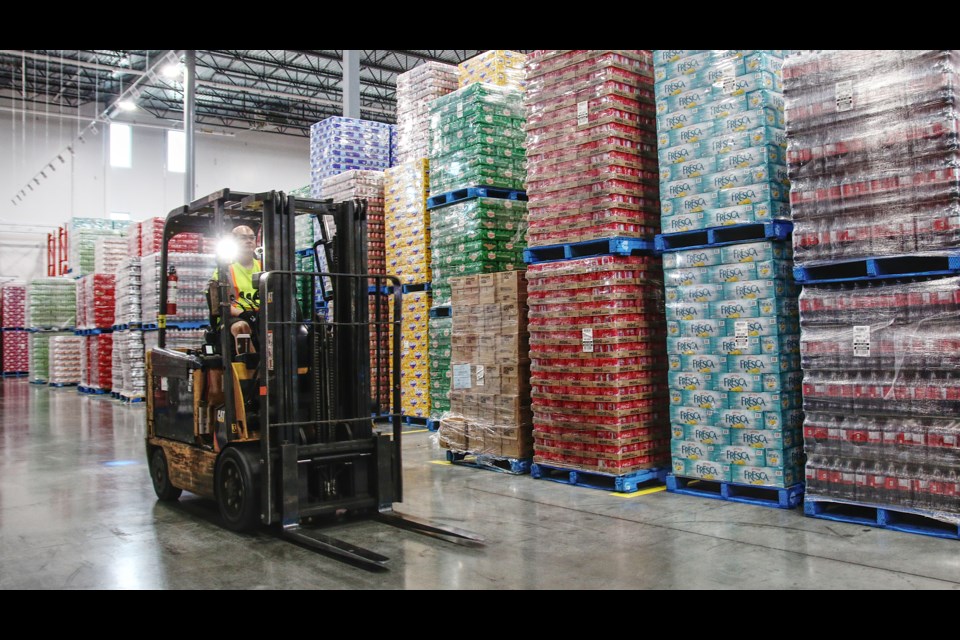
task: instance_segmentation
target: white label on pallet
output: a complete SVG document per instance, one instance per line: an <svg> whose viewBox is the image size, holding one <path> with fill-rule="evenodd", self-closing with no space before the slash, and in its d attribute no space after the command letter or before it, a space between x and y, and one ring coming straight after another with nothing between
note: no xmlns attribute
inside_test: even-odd
<svg viewBox="0 0 960 640"><path fill-rule="evenodd" d="M452 368L453 370L453 389L468 389L472 387L471 380L471 364L454 364Z"/></svg>
<svg viewBox="0 0 960 640"><path fill-rule="evenodd" d="M870 326L864 325L853 326L853 352L854 357L870 357L871 353L870 336Z"/></svg>
<svg viewBox="0 0 960 640"><path fill-rule="evenodd" d="M735 323L735 340L736 348L739 350L748 348L749 344L749 321L745 320L737 320Z"/></svg>
<svg viewBox="0 0 960 640"><path fill-rule="evenodd" d="M484 365L476 365L476 383L478 387L485 385L485 369Z"/></svg>
<svg viewBox="0 0 960 640"><path fill-rule="evenodd" d="M732 94L736 87L735 80L735 76L725 75L722 78L722 92L725 94Z"/></svg>
<svg viewBox="0 0 960 640"><path fill-rule="evenodd" d="M582 101L577 103L577 122L578 126L584 126L588 124L588 101Z"/></svg>
<svg viewBox="0 0 960 640"><path fill-rule="evenodd" d="M594 352L594 347L593 328L583 328L582 331L582 352Z"/></svg>
<svg viewBox="0 0 960 640"><path fill-rule="evenodd" d="M166 377L161 377L160 379L160 383L161 391L168 391L169 389L169 385L168 378Z"/></svg>
<svg viewBox="0 0 960 640"><path fill-rule="evenodd" d="M848 111L853 109L853 85L852 81L844 81L835 84L836 108L837 112L841 112Z"/></svg>

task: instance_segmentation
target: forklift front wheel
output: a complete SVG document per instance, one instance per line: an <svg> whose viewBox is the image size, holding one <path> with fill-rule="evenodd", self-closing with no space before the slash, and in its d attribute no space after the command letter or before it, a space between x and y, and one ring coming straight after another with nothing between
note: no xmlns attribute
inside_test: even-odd
<svg viewBox="0 0 960 640"><path fill-rule="evenodd" d="M216 497L220 513L227 527L234 531L247 531L252 529L259 523L259 489L251 460L244 450L236 447L227 447L220 456L216 470Z"/></svg>
<svg viewBox="0 0 960 640"><path fill-rule="evenodd" d="M159 500L167 502L176 501L181 496L182 490L172 485L170 480L168 466L164 451L162 447L156 447L151 454L149 464L149 468L155 492Z"/></svg>

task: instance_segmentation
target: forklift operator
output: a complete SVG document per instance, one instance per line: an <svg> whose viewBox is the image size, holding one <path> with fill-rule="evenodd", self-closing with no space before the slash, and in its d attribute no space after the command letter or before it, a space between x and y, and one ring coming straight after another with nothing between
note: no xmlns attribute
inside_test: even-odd
<svg viewBox="0 0 960 640"><path fill-rule="evenodd" d="M261 262L255 258L256 235L251 227L244 225L235 227L232 234L238 246L237 259L229 267L231 290L230 294L231 302L230 311L231 317L224 322L229 328L239 348L239 336L250 336L252 331L250 324L240 316L247 312L255 312L259 310L259 301L256 296L257 292L253 285L252 274L262 270ZM255 351L252 342L248 341L250 352ZM218 279L218 270L215 270L213 278Z"/></svg>

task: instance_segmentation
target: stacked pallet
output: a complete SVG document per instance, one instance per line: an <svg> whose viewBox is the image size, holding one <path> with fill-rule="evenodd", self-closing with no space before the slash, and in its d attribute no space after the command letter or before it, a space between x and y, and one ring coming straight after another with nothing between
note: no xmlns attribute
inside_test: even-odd
<svg viewBox="0 0 960 640"><path fill-rule="evenodd" d="M430 132L429 106L432 101L457 89L457 68L451 65L429 61L397 76L397 165L426 158L429 154Z"/></svg>
<svg viewBox="0 0 960 640"><path fill-rule="evenodd" d="M26 374L29 368L28 338L25 332L26 322L26 287L20 284L12 283L4 283L0 289L0 325L3 329L2 352L0 359L1 370L5 374Z"/></svg>
<svg viewBox="0 0 960 640"><path fill-rule="evenodd" d="M209 311L206 299L206 293L208 285L216 268L216 259L214 254L177 252L168 254L168 267L176 268L178 283L175 314L167 314L166 321L170 323L188 322L193 323L206 323L209 319ZM161 274L161 256L158 252L143 255L140 266L141 292L141 309L142 321L145 325L157 323L159 318L165 312L159 309ZM193 246L202 246L202 239L198 236L199 244Z"/></svg>
<svg viewBox="0 0 960 640"><path fill-rule="evenodd" d="M96 269L96 260L95 251L97 243L100 239L107 238L114 240L122 240L129 222L123 221L116 221L99 218L81 218L73 217L68 224L68 233L69 241L68 248L70 272L72 276L77 276L94 273Z"/></svg>
<svg viewBox="0 0 960 640"><path fill-rule="evenodd" d="M64 386L80 384L81 380L82 362L84 358L85 338L80 336L61 336L50 337L49 344L49 383L54 386Z"/></svg>
<svg viewBox="0 0 960 640"><path fill-rule="evenodd" d="M311 126L311 142L310 153L312 197L317 198L331 197L324 191L323 180L349 170L382 171L390 166L390 130L388 124L336 116L326 119Z"/></svg>
<svg viewBox="0 0 960 640"><path fill-rule="evenodd" d="M489 50L459 64L457 68L459 82L459 86L463 87L476 83L484 83L507 87L513 90L523 92L525 85L524 65L526 60L526 55L518 52L506 50Z"/></svg>

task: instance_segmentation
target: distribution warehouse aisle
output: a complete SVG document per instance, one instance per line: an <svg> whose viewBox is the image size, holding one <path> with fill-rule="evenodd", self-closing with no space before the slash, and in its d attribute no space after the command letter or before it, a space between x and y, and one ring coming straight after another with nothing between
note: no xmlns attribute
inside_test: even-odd
<svg viewBox="0 0 960 640"><path fill-rule="evenodd" d="M953 541L804 518L800 513L656 492L632 497L448 465L432 434L422 432L405 435L406 512L476 531L489 539L486 549L462 549L370 522L338 528L340 537L391 556L390 572L369 573L279 540L269 528L247 536L221 529L214 504L186 495L177 506L157 503L148 477L143 453L144 410L108 400L6 379L0 389L0 588L273 588L540 589L739 588L762 589L813 588L960 588L960 559Z"/></svg>

